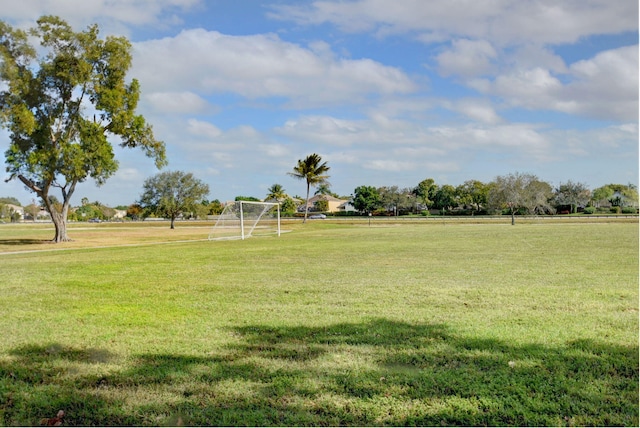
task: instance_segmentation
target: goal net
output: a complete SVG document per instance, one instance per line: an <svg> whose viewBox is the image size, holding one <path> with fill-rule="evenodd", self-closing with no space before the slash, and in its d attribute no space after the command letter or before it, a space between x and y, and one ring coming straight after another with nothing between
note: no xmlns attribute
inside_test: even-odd
<svg viewBox="0 0 640 428"><path fill-rule="evenodd" d="M280 208L278 203L245 201L233 201L225 204L223 211L218 217L209 235L209 240L219 240L244 239L255 236L272 235L280 236Z"/></svg>

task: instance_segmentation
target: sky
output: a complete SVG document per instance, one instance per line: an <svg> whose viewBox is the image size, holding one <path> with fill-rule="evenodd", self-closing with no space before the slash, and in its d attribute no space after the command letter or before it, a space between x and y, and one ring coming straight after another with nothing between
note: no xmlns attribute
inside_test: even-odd
<svg viewBox="0 0 640 428"><path fill-rule="evenodd" d="M299 159L316 152L328 163L332 192L347 196L360 185L414 187L425 178L456 186L467 180L493 181L497 176L517 172L534 174L554 187L571 180L595 188L611 183L638 184L639 111L638 0L302 0L22 0L0 10L0 19L17 28L30 28L41 15L58 15L79 31L96 22L102 35L126 36L132 42L133 63L128 77L139 79L142 91L138 110L153 127L156 138L165 142L169 164L163 170L190 172L210 187L209 199L232 200L237 196L265 197L270 186L280 183L288 194L305 196L306 185L288 175ZM71 204L78 205L83 197L111 206L130 205L140 198L143 181L159 172L141 150L115 148L120 170L100 188L90 181L78 185ZM4 182L8 176L3 167L0 196L15 196L25 206L35 198L18 180ZM10 144L7 131L0 131L0 150L4 154Z"/></svg>

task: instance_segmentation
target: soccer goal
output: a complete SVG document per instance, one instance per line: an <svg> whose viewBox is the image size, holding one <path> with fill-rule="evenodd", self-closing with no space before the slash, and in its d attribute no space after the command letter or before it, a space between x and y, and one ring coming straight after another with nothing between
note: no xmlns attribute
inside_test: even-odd
<svg viewBox="0 0 640 428"><path fill-rule="evenodd" d="M245 201L233 201L225 204L223 211L218 217L209 235L209 240L221 240L244 239L256 236L273 235L280 236L280 207L278 203Z"/></svg>

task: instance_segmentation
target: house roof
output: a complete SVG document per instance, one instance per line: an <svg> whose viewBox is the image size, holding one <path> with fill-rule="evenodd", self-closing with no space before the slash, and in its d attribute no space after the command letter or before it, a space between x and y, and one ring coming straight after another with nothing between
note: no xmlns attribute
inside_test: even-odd
<svg viewBox="0 0 640 428"><path fill-rule="evenodd" d="M341 202L339 203L345 202L345 200L339 199L334 197L330 195L326 195L322 194L323 195L316 195L309 199L309 203L314 203L317 201L321 200L325 200L329 202Z"/></svg>
<svg viewBox="0 0 640 428"><path fill-rule="evenodd" d="M17 212L21 214L24 214L24 207L15 205L13 204L4 204L11 209L15 212Z"/></svg>

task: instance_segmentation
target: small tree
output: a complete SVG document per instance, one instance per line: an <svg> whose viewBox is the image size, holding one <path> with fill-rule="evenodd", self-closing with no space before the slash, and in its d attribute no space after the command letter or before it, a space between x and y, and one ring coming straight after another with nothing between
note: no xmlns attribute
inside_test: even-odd
<svg viewBox="0 0 640 428"><path fill-rule="evenodd" d="M578 205L586 205L591 199L591 192L585 184L581 183L575 183L569 180L565 183L561 183L555 190L554 200L557 205L569 205L571 213L576 213Z"/></svg>
<svg viewBox="0 0 640 428"><path fill-rule="evenodd" d="M41 209L39 205L37 205L35 200L33 200L31 204L27 205L24 209L25 214L29 214L34 222L37 220L38 213L39 213Z"/></svg>
<svg viewBox="0 0 640 428"><path fill-rule="evenodd" d="M480 181L476 180L468 180L456 188L456 192L459 197L461 203L470 205L474 207L475 211L479 212L482 206L486 204L489 190L488 186Z"/></svg>
<svg viewBox="0 0 640 428"><path fill-rule="evenodd" d="M39 19L36 27L29 32L14 29L0 20L0 126L10 131L10 145L5 156L9 181L16 178L39 197L50 214L55 227L54 242L67 241L67 218L70 202L77 185L91 178L100 186L117 171L118 166L109 137L121 137L121 147L141 147L147 155L154 158L158 168L166 164L164 144L154 138L152 130L143 117L135 113L141 89L136 79L127 84L125 78L131 63L131 44L124 37L108 37L104 40L99 39L97 25L90 26L86 31L76 33L66 22L57 17L46 16ZM59 205L53 203L52 192L57 189L63 198ZM29 35L40 42L38 48L31 45Z"/></svg>
<svg viewBox="0 0 640 428"><path fill-rule="evenodd" d="M521 209L531 213L542 212L546 210L550 210L549 200L552 196L551 187L548 183L539 180L535 175L529 174L516 173L503 176L498 176L490 185L488 200L491 207L499 209L507 208L511 216L511 224L515 226L515 214Z"/></svg>
<svg viewBox="0 0 640 428"><path fill-rule="evenodd" d="M352 204L356 210L362 213L369 214L380 208L382 204L379 192L374 186L359 186L354 191L352 199Z"/></svg>
<svg viewBox="0 0 640 428"><path fill-rule="evenodd" d="M288 173L291 176L295 178L306 182L306 190L305 213L303 223L307 221L309 200L310 187L321 184L326 184L329 177L327 174L330 168L327 164L327 162L322 162L322 159L320 155L314 153L298 161L292 172Z"/></svg>
<svg viewBox="0 0 640 428"><path fill-rule="evenodd" d="M285 215L293 215L295 212L297 207L295 201L290 197L288 196L282 201L281 206L281 210L284 216Z"/></svg>
<svg viewBox="0 0 640 428"><path fill-rule="evenodd" d="M544 181L538 179L534 175L533 178L525 187L525 197L523 202L523 206L527 212L527 213L536 215L543 214L555 213L555 209L552 207L551 202L553 198L553 190L551 185Z"/></svg>
<svg viewBox="0 0 640 428"><path fill-rule="evenodd" d="M138 218L142 217L144 211L143 207L139 204L135 203L128 206L126 210L126 215L133 220L138 220Z"/></svg>
<svg viewBox="0 0 640 428"><path fill-rule="evenodd" d="M439 187L435 192L433 199L433 206L438 209L444 210L450 210L458 204L456 189L452 185L446 184Z"/></svg>
<svg viewBox="0 0 640 428"><path fill-rule="evenodd" d="M217 199L213 200L206 204L208 209L207 215L218 215L222 213L224 208L224 205Z"/></svg>
<svg viewBox="0 0 640 428"><path fill-rule="evenodd" d="M408 212L412 211L415 205L415 195L412 189L400 188L394 185L395 186L384 186L377 189L378 193L380 196L381 204L388 212L392 212L396 215L403 212Z"/></svg>
<svg viewBox="0 0 640 428"><path fill-rule="evenodd" d="M417 187L413 189L413 192L416 196L419 202L423 203L427 209L433 204L433 200L435 199L435 195L439 187L431 177L420 182Z"/></svg>
<svg viewBox="0 0 640 428"><path fill-rule="evenodd" d="M329 204L327 200L325 199L318 199L314 204L314 210L320 212L325 212L329 210Z"/></svg>
<svg viewBox="0 0 640 428"><path fill-rule="evenodd" d="M143 185L143 193L140 199L139 203L147 212L169 218L171 222L170 226L171 230L175 228L175 219L182 214L193 211L194 206L202 200L209 192L209 186L197 179L190 173L185 173L180 171L166 172L160 173L146 180Z"/></svg>

